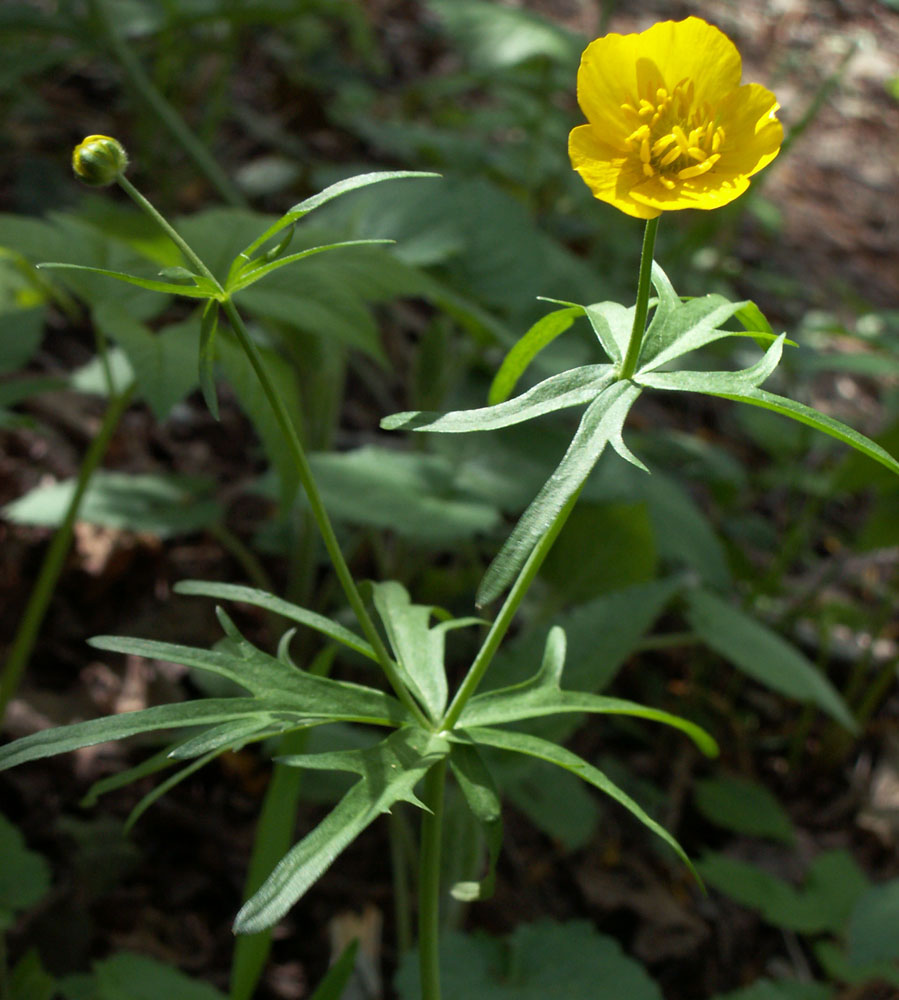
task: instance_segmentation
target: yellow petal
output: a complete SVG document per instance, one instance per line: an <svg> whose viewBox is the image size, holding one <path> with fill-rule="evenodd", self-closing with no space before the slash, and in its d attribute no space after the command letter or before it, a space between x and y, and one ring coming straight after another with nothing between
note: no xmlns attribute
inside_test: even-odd
<svg viewBox="0 0 899 1000"><path fill-rule="evenodd" d="M596 198L613 205L625 213L638 218L647 219L656 217L663 211L634 200L630 195L630 191L646 182L639 156L625 155L600 139L594 125L581 125L572 130L569 137L569 154L573 168L578 172Z"/></svg>
<svg viewBox="0 0 899 1000"><path fill-rule="evenodd" d="M694 84L693 107L709 102L713 107L731 90L740 84L742 68L740 55L734 43L719 29L696 17L690 17L680 22L668 21L657 23L639 35L637 77L648 85L660 79L669 92L684 79L691 79Z"/></svg>
<svg viewBox="0 0 899 1000"><path fill-rule="evenodd" d="M578 103L589 122L600 130L606 142L623 151L627 148L624 140L634 129L633 119L621 106L627 104L637 106L636 66L638 34L622 35L613 33L594 40L583 52L577 78L577 91Z"/></svg>
<svg viewBox="0 0 899 1000"><path fill-rule="evenodd" d="M710 173L692 179L676 182L674 189L668 190L657 177L647 181L631 190L630 195L633 200L659 215L661 212L688 209L700 209L707 210L719 208L740 196L749 186L748 178L743 175L731 178L723 178Z"/></svg>
<svg viewBox="0 0 899 1000"><path fill-rule="evenodd" d="M717 168L724 176L740 174L750 176L761 170L777 156L783 139L783 130L780 122L774 117L778 104L773 94L761 85L752 83L742 86L731 92L718 106L718 123L725 129L726 139L720 149L722 156Z"/></svg>

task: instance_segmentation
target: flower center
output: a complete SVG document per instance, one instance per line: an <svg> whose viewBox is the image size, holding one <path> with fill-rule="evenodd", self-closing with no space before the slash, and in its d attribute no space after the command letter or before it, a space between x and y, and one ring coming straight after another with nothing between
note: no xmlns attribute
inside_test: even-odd
<svg viewBox="0 0 899 1000"><path fill-rule="evenodd" d="M638 154L646 178L657 177L668 190L674 189L677 180L685 180L699 176L710 170L720 158L720 148L725 139L724 129L716 124L710 106L706 103L699 107L693 106L694 88L692 79L684 78L669 92L662 84L643 87L645 92L635 104L625 103L620 107L636 126L626 140L627 147Z"/></svg>

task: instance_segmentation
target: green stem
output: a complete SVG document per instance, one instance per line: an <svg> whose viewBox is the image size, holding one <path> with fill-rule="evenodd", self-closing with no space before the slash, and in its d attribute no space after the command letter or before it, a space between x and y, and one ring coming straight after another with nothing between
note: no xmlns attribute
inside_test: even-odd
<svg viewBox="0 0 899 1000"><path fill-rule="evenodd" d="M445 780L447 762L444 758L428 771L425 777L422 800L428 811L423 813L421 841L419 888L419 938L418 943L422 1000L441 1000L439 950L440 928L440 905L441 842Z"/></svg>
<svg viewBox="0 0 899 1000"><path fill-rule="evenodd" d="M224 300L226 295L221 285L202 260L177 231L155 207L123 174L119 174L116 181L122 189L137 205L143 211L157 223L182 252L189 263L201 274L213 283L220 295L220 300Z"/></svg>
<svg viewBox="0 0 899 1000"><path fill-rule="evenodd" d="M309 506L346 597L363 631L398 698L422 726L430 729L431 725L404 686L393 662L368 612L344 558L306 456L305 451L284 403L274 386L263 363L261 356L233 302L228 298L223 304L223 308L231 323L232 328L253 369L268 400L287 446L293 457Z"/></svg>
<svg viewBox="0 0 899 1000"><path fill-rule="evenodd" d="M159 91L144 70L139 61L114 27L107 5L107 0L91 0L92 15L101 32L105 35L110 52L120 65L131 85L144 102L153 110L165 128L193 161L196 166L226 202L236 207L248 207L247 201L209 151L197 137L178 112Z"/></svg>
<svg viewBox="0 0 899 1000"><path fill-rule="evenodd" d="M70 547L75 523L83 497L91 478L103 459L115 430L131 400L134 387L132 386L109 400L100 428L90 445L80 467L73 494L63 519L54 535L44 558L8 654L0 685L0 720L17 689L33 649L41 625Z"/></svg>
<svg viewBox="0 0 899 1000"><path fill-rule="evenodd" d="M580 487L569 499L559 512L528 558L491 627L475 659L452 701L442 721L441 728L448 731L455 726L468 700L473 696L511 624L516 612L573 508L581 491Z"/></svg>
<svg viewBox="0 0 899 1000"><path fill-rule="evenodd" d="M394 903L394 917L397 939L397 953L404 956L410 949L413 943L409 879L409 846L410 834L401 803L394 806L388 814L389 822L389 833Z"/></svg>
<svg viewBox="0 0 899 1000"><path fill-rule="evenodd" d="M631 379L636 370L645 330L648 308L654 247L660 216L647 220L643 240L636 302L633 326L627 350L619 375L619 379Z"/></svg>

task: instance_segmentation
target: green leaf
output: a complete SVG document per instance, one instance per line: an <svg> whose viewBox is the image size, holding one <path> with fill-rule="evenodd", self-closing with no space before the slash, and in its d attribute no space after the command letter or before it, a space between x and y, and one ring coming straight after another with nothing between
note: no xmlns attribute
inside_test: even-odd
<svg viewBox="0 0 899 1000"><path fill-rule="evenodd" d="M773 631L712 593L697 588L687 592L687 617L692 627L706 644L745 673L772 689L794 698L815 704L851 731L856 731L857 725L843 699L823 673L801 653Z"/></svg>
<svg viewBox="0 0 899 1000"><path fill-rule="evenodd" d="M724 994L716 994L711 1000L833 1000L832 988L828 984L818 983L810 983L787 980L774 981L767 979L760 979L748 987Z"/></svg>
<svg viewBox="0 0 899 1000"><path fill-rule="evenodd" d="M204 496L211 485L207 481L185 477L129 474L100 470L92 476L79 508L79 519L84 522L115 528L150 533L163 538L200 531L220 522L223 513L219 502ZM61 523L70 504L75 487L75 479L35 488L2 509L4 516L15 523L54 527Z"/></svg>
<svg viewBox="0 0 899 1000"><path fill-rule="evenodd" d="M495 870L502 843L503 830L500 798L491 774L474 744L456 743L451 747L450 766L468 806L483 828L488 850L488 866L486 875L479 881L457 882L450 891L455 899L466 902L489 899L493 894L495 883Z"/></svg>
<svg viewBox="0 0 899 1000"><path fill-rule="evenodd" d="M371 245L390 244L395 241L384 239L362 239L364 240L344 241L313 247L267 263L260 263L254 267L249 266L253 261L243 268L237 271L227 287L227 291L233 294L253 284L263 277L285 266L314 255L331 250L348 247Z"/></svg>
<svg viewBox="0 0 899 1000"><path fill-rule="evenodd" d="M381 422L382 429L389 430L401 429L445 433L458 433L491 430L509 426L561 409L588 403L609 386L614 376L613 368L607 365L591 365L577 368L552 376L511 400L496 405L442 414L424 411L402 412L384 418Z"/></svg>
<svg viewBox="0 0 899 1000"><path fill-rule="evenodd" d="M90 639L90 645L96 648L180 663L224 677L264 699L258 707L267 711L276 703L293 719L299 714L302 719L346 719L380 725L393 725L406 721L406 712L395 698L381 691L362 685L320 677L287 665L244 641L227 643L222 649L210 650L142 639L105 636Z"/></svg>
<svg viewBox="0 0 899 1000"><path fill-rule="evenodd" d="M209 289L164 282L144 278L121 272L95 267L66 263L43 263L37 266L43 270L70 270L91 273L106 276L148 290L194 298L214 298L218 296Z"/></svg>
<svg viewBox="0 0 899 1000"><path fill-rule="evenodd" d="M708 756L717 756L718 748L713 738L695 724L666 712L623 700L584 692L564 691L559 685L565 657L566 640L564 631L556 625L548 634L542 663L539 672L523 683L477 695L467 703L459 721L461 727L490 726L544 716L566 713L614 714L641 718L669 725L685 733Z"/></svg>
<svg viewBox="0 0 899 1000"><path fill-rule="evenodd" d="M599 934L589 921L556 922L546 919L533 923L519 925L504 942L482 934L447 933L440 941L442 995L450 1000L625 1000L662 1000L662 993L641 964L627 956L615 938ZM404 958L394 983L401 1000L421 1000L421 991L417 955L411 953Z"/></svg>
<svg viewBox="0 0 899 1000"><path fill-rule="evenodd" d="M421 805L413 792L414 787L430 768L448 753L449 745L443 737L415 728L408 727L399 730L373 748L312 755L298 755L282 758L281 762L304 768L337 769L359 774L360 778L349 790L327 817L285 855L259 890L240 910L234 924L235 933L251 933L272 925L295 903L354 839L381 814L399 800Z"/></svg>
<svg viewBox="0 0 899 1000"><path fill-rule="evenodd" d="M634 381L643 386L665 390L686 391L717 395L751 391L769 377L781 359L783 343L785 336L781 335L773 342L759 362L749 368L738 371L718 371L700 372L683 370L670 372L647 372L641 369L634 377Z"/></svg>
<svg viewBox="0 0 899 1000"><path fill-rule="evenodd" d="M51 879L49 866L41 855L28 849L23 836L16 826L0 814L0 857L4 858L0 869L0 934L5 930L6 922L17 912L34 906L49 892Z"/></svg>
<svg viewBox="0 0 899 1000"><path fill-rule="evenodd" d="M173 407L191 392L197 383L193 361L197 354L200 336L200 323L197 317L168 326L156 333L132 317L125 305L112 301L95 307L92 314L98 329L121 346L130 362L141 394L159 421L165 420Z"/></svg>
<svg viewBox="0 0 899 1000"><path fill-rule="evenodd" d="M539 352L569 328L577 317L585 313L582 306L574 306L553 311L540 319L527 331L508 353L493 380L488 395L488 404L493 406L506 401L511 394L517 382L530 363Z"/></svg>
<svg viewBox="0 0 899 1000"><path fill-rule="evenodd" d="M415 178L439 178L439 174L428 172L404 171L385 171L368 173L344 179L328 187L294 206L261 235L242 251L241 257L250 258L253 253L286 227L294 223L315 209L344 194L373 184L396 179Z"/></svg>
<svg viewBox="0 0 899 1000"><path fill-rule="evenodd" d="M529 734L515 731L476 727L464 729L462 734L478 744L523 754L541 759L560 767L574 774L582 780L595 787L627 809L633 816L670 846L686 865L695 873L695 869L684 851L673 837L601 771L578 756L554 743Z"/></svg>
<svg viewBox="0 0 899 1000"><path fill-rule="evenodd" d="M697 864L700 874L709 884L743 905L761 912L768 922L784 929L809 934L840 930L857 900L867 887L867 879L847 851L838 850L820 853L810 867L804 884L800 890L755 865L713 852L707 853Z"/></svg>
<svg viewBox="0 0 899 1000"><path fill-rule="evenodd" d="M267 704L252 698L221 698L174 703L39 731L0 747L0 770L11 768L32 760L40 759L88 746L157 730L215 724L244 718L264 710L271 712L274 717L289 719L292 715L275 703ZM293 712L297 725L309 715L300 716Z"/></svg>
<svg viewBox="0 0 899 1000"><path fill-rule="evenodd" d="M377 658L369 643L355 633L334 621L261 590L241 585L195 580L178 581L172 589L180 594L236 601L258 607L310 628L376 662Z"/></svg>
<svg viewBox="0 0 899 1000"><path fill-rule="evenodd" d="M338 958L333 963L309 1000L340 1000L354 970L356 956L359 945L359 940L354 938L343 950Z"/></svg>
<svg viewBox="0 0 899 1000"><path fill-rule="evenodd" d="M20 960L13 969L8 982L8 1000L52 1000L56 993L56 981L43 967L37 950L32 948Z"/></svg>
<svg viewBox="0 0 899 1000"><path fill-rule="evenodd" d="M216 750L202 756L166 779L142 797L140 801L133 807L124 823L124 832L130 831L144 813L159 799L178 784L213 760L226 748L224 746L221 750Z"/></svg>
<svg viewBox="0 0 899 1000"><path fill-rule="evenodd" d="M710 394L774 411L818 430L847 444L883 465L894 473L899 474L899 461L870 439L844 424L803 404L787 398L778 396L758 388L736 393L715 391Z"/></svg>
<svg viewBox="0 0 899 1000"><path fill-rule="evenodd" d="M215 381L214 369L215 359L215 340L218 327L219 312L218 305L214 302L210 301L203 310L201 324L198 354L198 381L208 409L215 420L219 420L219 412Z"/></svg>
<svg viewBox="0 0 899 1000"><path fill-rule="evenodd" d="M406 589L394 580L373 584L373 600L386 632L404 683L433 720L440 720L446 707L448 692L444 663L445 628L429 628L432 607L412 603Z"/></svg>
<svg viewBox="0 0 899 1000"><path fill-rule="evenodd" d="M627 451L621 436L628 412L640 394L641 388L631 381L623 380L611 384L598 395L584 413L577 431L560 464L522 516L488 569L480 585L476 600L479 607L490 603L509 585L524 564L534 547L567 502L581 487L609 442L619 453Z"/></svg>
<svg viewBox="0 0 899 1000"><path fill-rule="evenodd" d="M618 364L622 361L626 353L633 325L634 307L626 307L616 302L607 301L585 307L585 313L601 345L608 357Z"/></svg>
<svg viewBox="0 0 899 1000"><path fill-rule="evenodd" d="M870 888L856 901L850 917L848 929L848 958L853 965L864 965L882 962L897 962L899 956L899 878Z"/></svg>
<svg viewBox="0 0 899 1000"><path fill-rule="evenodd" d="M696 806L706 819L722 827L744 835L769 838L791 844L795 839L795 831L789 816L773 795L761 784L733 776L718 776L697 781L694 792Z"/></svg>
<svg viewBox="0 0 899 1000"><path fill-rule="evenodd" d="M191 978L175 968L154 959L125 952L120 952L94 965L94 975L98 993L97 1000L159 1000L166 997L172 1000L225 1000L224 995L210 985Z"/></svg>

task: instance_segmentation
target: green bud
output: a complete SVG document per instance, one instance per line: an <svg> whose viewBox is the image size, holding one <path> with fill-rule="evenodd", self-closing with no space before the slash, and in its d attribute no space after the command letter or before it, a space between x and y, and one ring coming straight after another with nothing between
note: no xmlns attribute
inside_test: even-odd
<svg viewBox="0 0 899 1000"><path fill-rule="evenodd" d="M89 135L73 150L72 163L74 172L81 180L90 185L105 186L113 183L127 168L128 158L124 148L116 139L103 135Z"/></svg>

